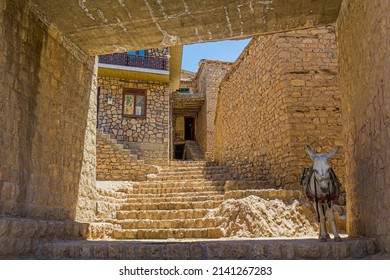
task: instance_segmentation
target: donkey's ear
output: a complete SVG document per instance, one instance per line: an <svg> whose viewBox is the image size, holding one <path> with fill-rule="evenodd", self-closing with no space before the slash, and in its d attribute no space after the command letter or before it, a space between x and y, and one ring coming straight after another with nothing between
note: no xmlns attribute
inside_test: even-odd
<svg viewBox="0 0 390 280"><path fill-rule="evenodd" d="M314 160L315 154L312 150L310 146L308 145L307 144L306 148L308 152L308 153L313 160Z"/></svg>
<svg viewBox="0 0 390 280"><path fill-rule="evenodd" d="M327 154L325 156L327 160L328 160L334 156L338 151L340 147L336 147L336 148Z"/></svg>

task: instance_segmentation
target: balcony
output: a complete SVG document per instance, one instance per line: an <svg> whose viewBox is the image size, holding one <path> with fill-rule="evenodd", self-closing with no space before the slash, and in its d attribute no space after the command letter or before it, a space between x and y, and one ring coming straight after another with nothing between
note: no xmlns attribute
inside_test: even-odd
<svg viewBox="0 0 390 280"><path fill-rule="evenodd" d="M119 53L115 54L108 54L99 56L99 64L112 65L123 66L139 68L156 70L169 71L169 60L157 57L147 56L139 56L126 53Z"/></svg>

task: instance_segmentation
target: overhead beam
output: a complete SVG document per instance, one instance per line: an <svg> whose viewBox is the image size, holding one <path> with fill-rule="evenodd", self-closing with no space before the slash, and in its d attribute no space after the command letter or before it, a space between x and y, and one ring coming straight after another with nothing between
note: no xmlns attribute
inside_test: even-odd
<svg viewBox="0 0 390 280"><path fill-rule="evenodd" d="M257 34L267 34L289 30L321 26L334 23L338 16L341 0L215 0L206 1L202 0L161 1L145 0L93 0L66 1L60 0L30 0L34 5L34 9L43 13L49 22L56 25L70 40L90 55L118 52L156 47L163 47L227 39L248 37Z"/></svg>

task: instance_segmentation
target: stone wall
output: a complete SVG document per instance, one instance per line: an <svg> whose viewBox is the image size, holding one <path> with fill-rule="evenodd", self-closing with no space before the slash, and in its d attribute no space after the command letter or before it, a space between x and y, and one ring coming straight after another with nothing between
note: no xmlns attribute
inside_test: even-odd
<svg viewBox="0 0 390 280"><path fill-rule="evenodd" d="M154 48L146 50L146 54L147 56L151 56L163 59L167 59L167 55L168 57L170 53L170 49L168 48ZM168 62L169 64L169 60L167 60Z"/></svg>
<svg viewBox="0 0 390 280"><path fill-rule="evenodd" d="M200 67L195 79L196 87L196 92L205 94L206 98L201 110L198 114L196 122L196 134L197 140L204 154L205 160L213 160L214 156L214 132L215 128L214 123L218 92L220 84L233 63L213 60L202 60L200 63Z"/></svg>
<svg viewBox="0 0 390 280"><path fill-rule="evenodd" d="M82 222L93 222L96 217L95 209L96 209L95 201L97 196L96 187L96 132L97 120L96 116L97 112L97 85L98 57L95 57L95 64L94 73L92 78L91 91L88 106L87 123L84 138L84 145L82 159L82 165L80 173L78 196L75 220Z"/></svg>
<svg viewBox="0 0 390 280"><path fill-rule="evenodd" d="M185 139L185 120L184 116L173 116L174 134L174 142L183 142Z"/></svg>
<svg viewBox="0 0 390 280"><path fill-rule="evenodd" d="M0 87L0 126L2 130L0 136L0 215L36 217L47 219L63 220L75 218L80 188L94 188L79 184L86 184L88 180L80 181L83 164L83 151L85 147L85 137L91 90L95 59L86 56L73 45L48 21L43 22L38 14L32 11L30 4L23 0L5 0L0 3ZM84 172L94 172L92 166ZM84 160L85 163L93 165L93 161ZM93 176L93 174L84 174L84 176Z"/></svg>
<svg viewBox="0 0 390 280"><path fill-rule="evenodd" d="M180 84L179 88L188 89L190 94L197 93L196 88L196 81L195 79L196 75L197 74L190 71L184 70L182 68L180 78Z"/></svg>
<svg viewBox="0 0 390 280"><path fill-rule="evenodd" d="M180 80L180 88L187 89L188 89L188 90L190 94L197 93L196 91L196 87L195 80L191 79L183 80L184 79Z"/></svg>
<svg viewBox="0 0 390 280"><path fill-rule="evenodd" d="M346 189L348 201L347 208L348 221L347 230L350 235L361 235L377 237L383 250L390 252L390 221L389 217L390 207L390 79L389 75L390 67L390 16L388 12L390 8L389 1L376 0L372 1L354 0L356 1L347 0L343 2L337 26L340 57L340 82L343 99L343 127L346 140Z"/></svg>
<svg viewBox="0 0 390 280"><path fill-rule="evenodd" d="M333 26L303 30L258 37L253 39L235 63L221 84L218 99L216 121L215 158L218 163L229 165L236 176L242 178L264 179L279 187L290 188L298 188L302 168L312 164L305 150L307 143L318 152L328 152L336 146L342 146L340 95L339 90L335 34ZM343 160L343 148L331 162L342 182L344 177Z"/></svg>
<svg viewBox="0 0 390 280"><path fill-rule="evenodd" d="M168 159L169 119L169 85L161 83L136 81L125 80L103 77L99 77L98 82L100 89L98 105L99 114L98 119L98 127L113 138L117 139L119 143L123 143L134 146L138 143L148 144L152 144L153 148L160 151L150 155L147 150L143 151L140 145L141 152L146 156L145 160L156 160L160 161ZM136 118L126 117L122 115L123 88L147 89L146 96L146 117L142 118ZM112 104L108 103L108 97L112 97Z"/></svg>
<svg viewBox="0 0 390 280"><path fill-rule="evenodd" d="M157 173L157 168L146 164L142 161L139 161L137 156L131 154L129 150L123 148L123 145L117 143L115 139L109 139L108 135L104 135L102 132L98 132L96 144L97 161L96 178L97 180L120 181L143 181L147 179L147 174Z"/></svg>

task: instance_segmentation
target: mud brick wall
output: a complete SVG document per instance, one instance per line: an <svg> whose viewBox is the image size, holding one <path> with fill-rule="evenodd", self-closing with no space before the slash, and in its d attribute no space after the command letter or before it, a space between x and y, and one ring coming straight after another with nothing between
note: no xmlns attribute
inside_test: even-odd
<svg viewBox="0 0 390 280"><path fill-rule="evenodd" d="M203 153L206 160L213 160L214 156L214 142L215 128L214 123L219 86L232 64L233 63L213 60L202 60L200 63L200 68L195 79L196 87L196 91L199 93L205 93L206 99L198 115L196 123L196 138Z"/></svg>
<svg viewBox="0 0 390 280"><path fill-rule="evenodd" d="M92 135L89 143L84 142L87 128L92 126L88 123L90 98L95 98L92 85L95 61L94 57L88 57L71 44L52 24L35 12L28 2L23 0L6 0L0 2L0 124L1 128L0 141L0 215L33 217L58 220L75 219L81 189L89 189L91 193L94 186L88 184L87 178L94 178L94 158L89 160L84 157L94 156L94 140ZM84 171L83 180L81 180L81 169ZM84 149L89 149L90 153L83 153ZM92 164L88 168L82 164Z"/></svg>
<svg viewBox="0 0 390 280"><path fill-rule="evenodd" d="M140 145L140 153L147 157L142 159L161 161L168 159L169 117L169 85L161 83L132 81L103 77L98 77L98 83L100 90L100 94L98 104L99 108L98 127L102 129L104 133L109 134L111 138L115 138L120 143L129 143L129 145L139 143L152 144L156 147L158 151L167 151L152 155L146 150L144 151ZM122 115L123 92L123 88L132 88L147 89L146 114L146 118L136 118L126 117ZM108 97L112 97L112 104L108 104Z"/></svg>
<svg viewBox="0 0 390 280"><path fill-rule="evenodd" d="M243 52L221 84L219 93L216 117L215 158L217 162L228 165L237 177L244 178L264 179L277 186L289 189L298 189L302 168L310 165L311 161L306 152L305 147L308 143L316 152L328 152L336 146L343 146L342 136L340 95L338 83L337 54L334 26L296 31L254 38ZM342 182L344 177L343 156L343 147L340 152L331 162Z"/></svg>
<svg viewBox="0 0 390 280"><path fill-rule="evenodd" d="M390 16L388 12L390 8L390 1L379 1L347 0L342 2L342 7L337 25L337 29L340 57L340 83L342 95L344 134L346 138L345 148L346 152L346 189L348 201L347 208L348 221L347 230L350 235L361 235L377 237L383 250L390 252L390 221L389 217L390 209L390 78L389 74L390 66Z"/></svg>

